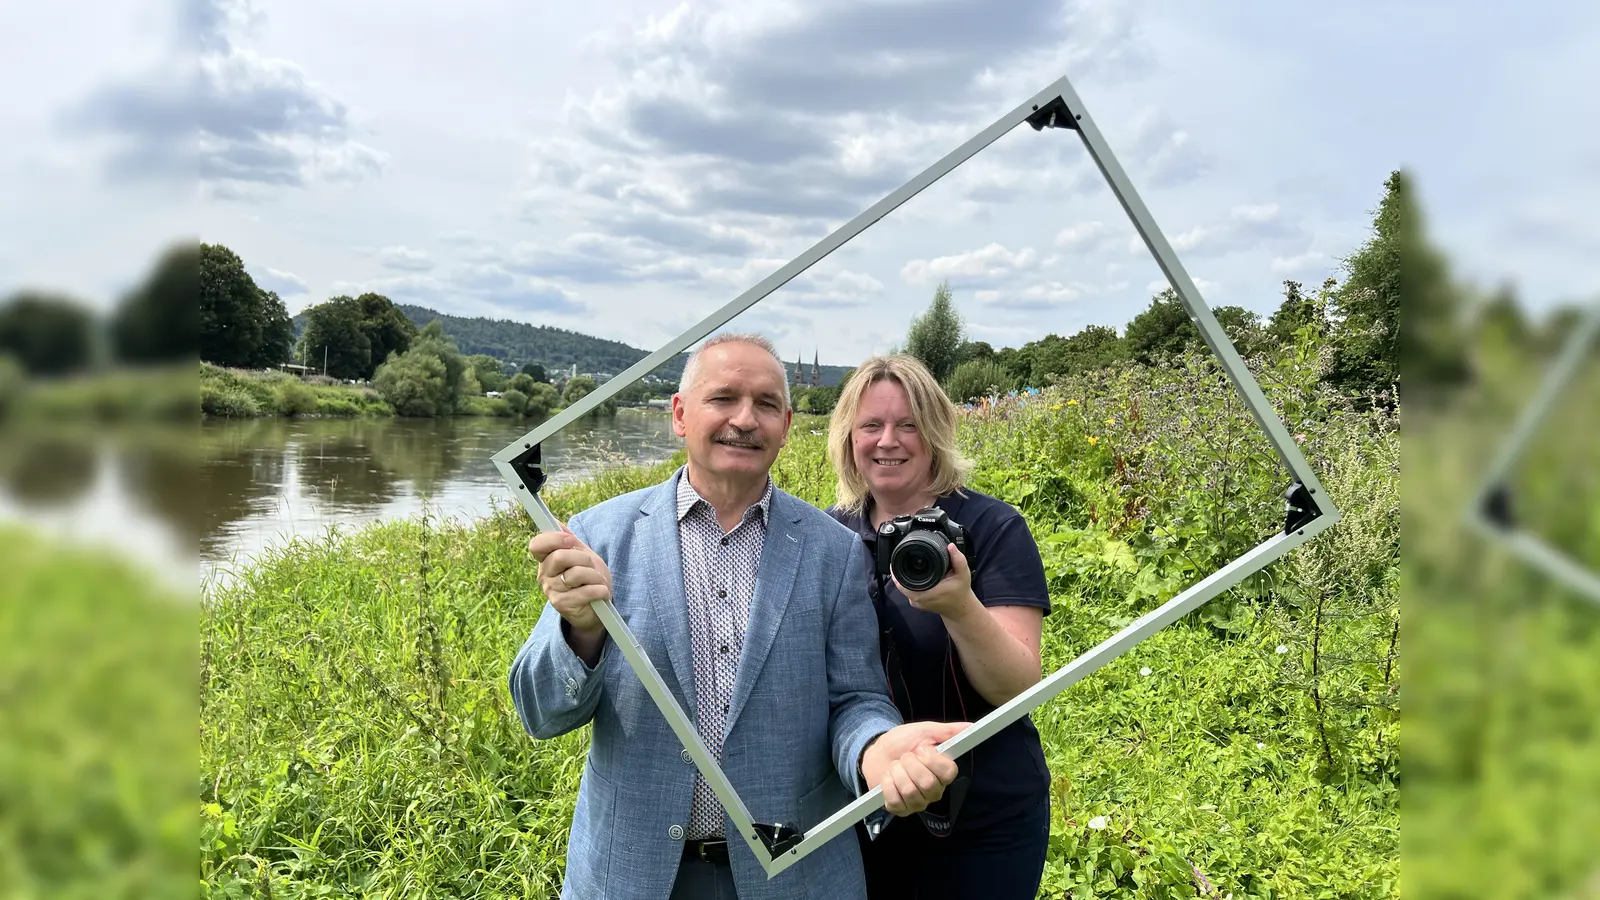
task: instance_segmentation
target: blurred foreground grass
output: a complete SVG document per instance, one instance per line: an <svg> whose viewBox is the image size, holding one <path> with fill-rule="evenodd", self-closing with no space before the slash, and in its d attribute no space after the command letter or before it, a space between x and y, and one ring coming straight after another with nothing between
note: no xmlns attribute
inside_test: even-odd
<svg viewBox="0 0 1600 900"><path fill-rule="evenodd" d="M1600 898L1600 607L1462 526L1464 510L1501 441L1543 376L1545 359L1511 351L1485 334L1477 359L1482 368L1476 383L1443 408L1408 418L1402 452L1405 471L1403 580L1408 682L1402 845L1407 895L1420 898ZM1600 569L1600 361L1596 359L1537 434L1512 479L1519 524L1593 571Z"/></svg>
<svg viewBox="0 0 1600 900"><path fill-rule="evenodd" d="M100 551L70 548L15 526L0 526L0 767L0 898L156 898L194 896L193 849L197 829L193 806L195 693L195 598L171 595L151 576Z"/></svg>

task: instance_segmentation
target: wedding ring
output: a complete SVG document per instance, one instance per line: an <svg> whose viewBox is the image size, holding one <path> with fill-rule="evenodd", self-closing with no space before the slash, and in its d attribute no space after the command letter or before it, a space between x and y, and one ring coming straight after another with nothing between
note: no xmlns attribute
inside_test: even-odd
<svg viewBox="0 0 1600 900"><path fill-rule="evenodd" d="M567 579L565 571L564 571L558 575L565 588L570 590L571 586Z"/></svg>

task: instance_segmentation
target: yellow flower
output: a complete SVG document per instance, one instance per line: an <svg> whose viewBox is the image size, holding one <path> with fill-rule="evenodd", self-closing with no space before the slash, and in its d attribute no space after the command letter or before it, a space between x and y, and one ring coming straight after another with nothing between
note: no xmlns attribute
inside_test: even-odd
<svg viewBox="0 0 1600 900"><path fill-rule="evenodd" d="M1098 436L1088 436L1087 441L1092 447L1098 444L1099 440Z"/></svg>
<svg viewBox="0 0 1600 900"><path fill-rule="evenodd" d="M1051 408L1053 410L1058 410L1062 408L1062 404L1058 402L1052 405Z"/></svg>
<svg viewBox="0 0 1600 900"><path fill-rule="evenodd" d="M1115 418L1109 418L1105 421L1107 425L1115 425Z"/></svg>
<svg viewBox="0 0 1600 900"><path fill-rule="evenodd" d="M1067 401L1067 405L1078 405L1078 399L1072 398Z"/></svg>

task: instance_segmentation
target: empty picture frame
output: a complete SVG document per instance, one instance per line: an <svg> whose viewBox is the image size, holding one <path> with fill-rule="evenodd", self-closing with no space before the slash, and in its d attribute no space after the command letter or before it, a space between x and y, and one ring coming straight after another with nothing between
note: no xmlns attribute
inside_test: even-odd
<svg viewBox="0 0 1600 900"><path fill-rule="evenodd" d="M1067 77L1062 77L1007 113L753 287L492 457L503 478L542 531L560 527L538 494L547 477L540 460L541 443L756 304L1020 124L1075 132L1110 186L1196 326L1256 418L1289 473L1283 529L1215 573L1189 588L971 725L938 748L953 758L960 756L1171 623L1254 574L1337 522L1340 514L1190 278L1121 167ZM614 607L602 601L593 606L615 643L643 683L769 878L883 807L882 789L875 787L804 833L793 823L756 822Z"/></svg>
<svg viewBox="0 0 1600 900"><path fill-rule="evenodd" d="M1566 584L1576 592L1600 605L1600 576L1534 534L1517 521L1510 482L1511 472L1541 426L1548 420L1559 399L1577 380L1589 355L1600 350L1600 301L1596 301L1572 334L1496 454L1467 511L1467 524L1494 542L1506 548L1527 563Z"/></svg>

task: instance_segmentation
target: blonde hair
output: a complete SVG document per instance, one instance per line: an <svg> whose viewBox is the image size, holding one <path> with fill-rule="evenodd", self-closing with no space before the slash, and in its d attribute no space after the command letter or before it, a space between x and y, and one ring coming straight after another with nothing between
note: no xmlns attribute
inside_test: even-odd
<svg viewBox="0 0 1600 900"><path fill-rule="evenodd" d="M863 393L876 382L887 380L895 382L905 390L911 410L911 417L930 459L930 490L938 497L960 489L973 464L960 454L957 445L958 412L922 361L905 354L871 356L857 368L843 387L830 421L828 440L829 457L837 476L836 504L849 514L862 514L870 491L866 479L855 466L852 436Z"/></svg>

